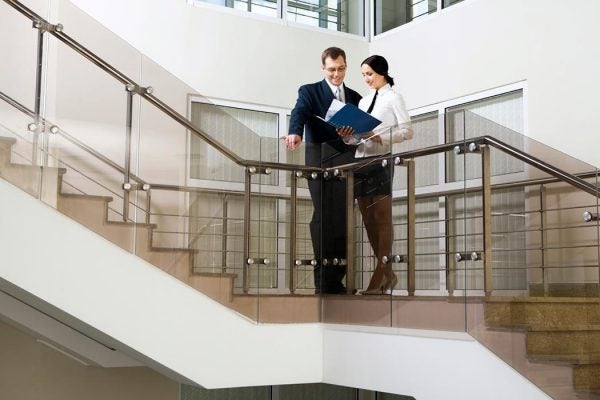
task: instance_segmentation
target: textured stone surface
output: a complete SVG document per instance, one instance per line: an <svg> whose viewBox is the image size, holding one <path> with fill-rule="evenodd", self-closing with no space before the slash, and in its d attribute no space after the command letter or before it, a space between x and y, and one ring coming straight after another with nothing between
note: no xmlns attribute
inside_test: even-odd
<svg viewBox="0 0 600 400"><path fill-rule="evenodd" d="M523 298L490 298L486 304L485 317L487 327L521 329L526 331L527 354L530 359L547 362L573 366L573 383L575 390L581 393L581 398L595 398L600 392L600 298L579 298L575 297L553 298L525 297Z"/></svg>

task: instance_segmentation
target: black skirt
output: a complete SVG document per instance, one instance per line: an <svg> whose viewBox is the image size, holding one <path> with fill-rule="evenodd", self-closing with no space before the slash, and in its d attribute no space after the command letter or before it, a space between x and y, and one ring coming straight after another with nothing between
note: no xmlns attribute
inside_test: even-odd
<svg viewBox="0 0 600 400"><path fill-rule="evenodd" d="M373 161L373 162L359 169L354 171L354 198L366 197L367 196L391 195L392 191L393 170L393 166L388 165L384 167L381 165L381 161ZM356 158L356 161L363 160L375 159L379 156L374 157L360 158Z"/></svg>

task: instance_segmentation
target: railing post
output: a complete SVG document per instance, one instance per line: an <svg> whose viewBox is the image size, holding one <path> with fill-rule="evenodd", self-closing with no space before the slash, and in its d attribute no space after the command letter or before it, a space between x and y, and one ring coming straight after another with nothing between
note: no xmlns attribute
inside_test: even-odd
<svg viewBox="0 0 600 400"><path fill-rule="evenodd" d="M347 224L346 255L346 269L347 267L346 275L347 279L346 284L347 294L353 294L355 289L355 279L354 260L355 241L354 212L354 171L350 169L346 171L346 220Z"/></svg>
<svg viewBox="0 0 600 400"><path fill-rule="evenodd" d="M151 205L152 207L151 198L151 191L149 188L146 193L146 217L145 219L147 224L150 224L151 222Z"/></svg>
<svg viewBox="0 0 600 400"><path fill-rule="evenodd" d="M407 288L409 296L414 296L416 288L416 196L415 163L413 159L404 161L407 168L407 241L407 254L408 258L407 263Z"/></svg>
<svg viewBox="0 0 600 400"><path fill-rule="evenodd" d="M490 148L486 145L481 145L480 150L482 158L482 199L483 221L483 251L484 255L483 259L484 265L484 291L486 296L491 296L493 288L493 271L492 267L493 263L492 242L492 215L491 182Z"/></svg>
<svg viewBox="0 0 600 400"><path fill-rule="evenodd" d="M290 251L289 266L290 273L289 278L289 287L290 293L295 293L296 287L296 276L295 276L297 252L297 248L296 244L297 240L297 230L296 226L297 220L297 190L298 176L296 172L292 170L291 177L290 202L289 241L290 239L289 247Z"/></svg>
<svg viewBox="0 0 600 400"><path fill-rule="evenodd" d="M541 257L542 280L543 288L543 295L547 297L549 288L548 281L548 270L545 266L546 254L546 241L545 222L544 224L545 216L545 187L542 183L539 190L540 221Z"/></svg>
<svg viewBox="0 0 600 400"><path fill-rule="evenodd" d="M41 100L43 65L43 59L44 47L43 43L44 39L44 34L46 31L44 24L39 21L34 21L32 26L38 30L37 41L36 79L34 103L34 123L36 127L33 138L32 145L32 165L40 165L40 161L43 162L40 158L39 149L40 151L39 141L41 129Z"/></svg>
<svg viewBox="0 0 600 400"><path fill-rule="evenodd" d="M449 196L445 196L445 203L446 207L445 218L445 233L446 265L446 277L447 281L446 283L449 296L453 296L454 291L456 288L456 262L449 252L450 248L455 249L456 243L456 239L454 235L452 240L450 237L450 233L455 233L455 230L451 230L450 215L454 215L456 213L450 213L450 201Z"/></svg>
<svg viewBox="0 0 600 400"><path fill-rule="evenodd" d="M250 240L251 220L250 216L251 210L251 179L253 172L251 171L251 167L246 167L245 172L245 182L244 205L244 230L243 234L244 250L243 285L243 292L248 294L249 286L250 246Z"/></svg>
<svg viewBox="0 0 600 400"><path fill-rule="evenodd" d="M133 103L134 85L127 85L126 88L127 91L126 118L125 153L124 158L124 169L123 188L124 192L123 197L123 221L127 222L129 215L129 196L130 198L129 188L131 184L130 180L131 170L130 172L131 162L131 143L132 125Z"/></svg>
<svg viewBox="0 0 600 400"><path fill-rule="evenodd" d="M222 241L221 239L222 253L221 258L222 268L221 266L222 273L227 273L227 251L228 229L228 205L227 194L225 194L223 199L222 220Z"/></svg>

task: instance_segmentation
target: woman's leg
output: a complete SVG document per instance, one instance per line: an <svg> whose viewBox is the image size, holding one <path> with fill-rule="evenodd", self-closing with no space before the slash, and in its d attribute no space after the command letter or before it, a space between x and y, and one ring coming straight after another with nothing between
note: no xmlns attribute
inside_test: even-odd
<svg viewBox="0 0 600 400"><path fill-rule="evenodd" d="M377 264L367 290L370 291L380 288L391 281L393 274L390 266L382 262L382 257L391 255L392 235L391 206L391 196L387 195L377 195L364 197L358 199L359 206L370 243L377 259Z"/></svg>

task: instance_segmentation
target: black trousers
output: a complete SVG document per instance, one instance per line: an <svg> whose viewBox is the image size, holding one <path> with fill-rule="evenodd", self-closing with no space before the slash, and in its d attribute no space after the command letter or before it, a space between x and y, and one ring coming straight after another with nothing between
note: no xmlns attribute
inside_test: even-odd
<svg viewBox="0 0 600 400"><path fill-rule="evenodd" d="M346 258L347 235L346 205L346 181L337 178L327 179L320 177L316 180L308 180L309 190L314 208L313 214L310 224L310 230L314 254L317 261L314 271L314 281L317 292L328 293L338 293L346 289L342 282L346 272L346 266L322 265L323 258L329 260ZM305 158L307 166L328 167L349 163L354 160L354 149L337 142L332 144L324 143L306 143L306 151Z"/></svg>

